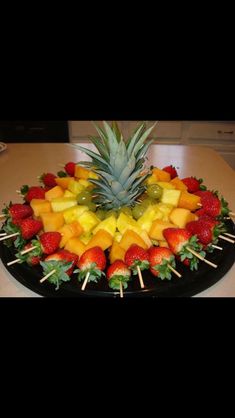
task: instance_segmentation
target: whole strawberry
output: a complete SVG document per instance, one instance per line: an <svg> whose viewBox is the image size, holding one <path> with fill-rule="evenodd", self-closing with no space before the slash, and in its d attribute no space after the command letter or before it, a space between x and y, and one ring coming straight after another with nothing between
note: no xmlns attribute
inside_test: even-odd
<svg viewBox="0 0 235 418"><path fill-rule="evenodd" d="M120 282L125 290L128 286L128 283L131 277L131 272L127 265L121 260L116 260L115 262L108 267L106 276L109 283L109 287L114 290L119 290L120 288Z"/></svg>
<svg viewBox="0 0 235 418"><path fill-rule="evenodd" d="M189 194L190 193L195 193L200 190L201 183L204 181L201 179L198 180L196 177L188 177L183 179L182 178L183 183L187 186Z"/></svg>
<svg viewBox="0 0 235 418"><path fill-rule="evenodd" d="M169 173L171 177L171 180L178 176L178 174L175 167L171 165L164 167L163 170L164 171Z"/></svg>
<svg viewBox="0 0 235 418"><path fill-rule="evenodd" d="M213 235L210 227L199 220L198 221L194 221L190 222L186 225L186 229L193 235L197 235L198 239L200 243L206 246L213 242Z"/></svg>
<svg viewBox="0 0 235 418"><path fill-rule="evenodd" d="M76 164L73 162L68 162L65 166L65 168L64 166L66 172L69 176L74 177Z"/></svg>
<svg viewBox="0 0 235 418"><path fill-rule="evenodd" d="M80 258L78 262L78 281L82 281L87 278L87 282L93 281L96 282L104 275L103 270L105 269L106 265L106 258L104 252L100 247L96 246L85 251Z"/></svg>
<svg viewBox="0 0 235 418"><path fill-rule="evenodd" d="M127 266L131 269L134 275L138 275L138 266L140 270L144 270L149 268L149 256L148 252L141 247L135 244L134 244L130 246L130 248L126 251L125 256L125 262Z"/></svg>
<svg viewBox="0 0 235 418"><path fill-rule="evenodd" d="M20 254L22 253L17 254L17 257L22 261L20 262L25 262L30 266L32 267L38 265L42 259L40 253L40 249L39 249L36 247L35 249L34 246L32 242L29 243L28 243L24 246L23 250L29 250L29 249L33 248L30 252L26 254L22 255Z"/></svg>
<svg viewBox="0 0 235 418"><path fill-rule="evenodd" d="M58 248L62 237L60 233L58 232L46 232L42 234L41 234L39 238L43 253L47 255L53 254Z"/></svg>
<svg viewBox="0 0 235 418"><path fill-rule="evenodd" d="M162 280L166 279L171 280L171 270L169 266L175 267L175 259L174 255L170 249L165 247L151 247L148 251L149 256L150 268L151 273L155 276L157 276Z"/></svg>
<svg viewBox="0 0 235 418"><path fill-rule="evenodd" d="M16 203L17 204L14 204L10 203L9 206L4 209L3 212L7 217L9 216L11 217L13 222L29 217L33 215L33 211L31 207L29 205Z"/></svg>
<svg viewBox="0 0 235 418"><path fill-rule="evenodd" d="M28 218L21 220L20 228L22 237L22 238L26 240L30 239L40 231L43 227L43 225L41 221Z"/></svg>
<svg viewBox="0 0 235 418"><path fill-rule="evenodd" d="M49 189L54 187L58 185L57 184L55 180L55 178L58 176L53 175L55 174L49 173L44 173L40 178L40 180L44 185L46 188L50 188Z"/></svg>
<svg viewBox="0 0 235 418"><path fill-rule="evenodd" d="M25 201L29 203L30 203L32 199L45 199L45 191L42 187L36 186L29 187L27 186L22 186L21 191L21 192L24 196Z"/></svg>
<svg viewBox="0 0 235 418"><path fill-rule="evenodd" d="M56 285L56 290L58 290L61 284L70 280L70 277L73 272L78 260L78 256L66 250L61 250L49 256L42 262L41 260L40 265L42 266L44 275L51 274L47 279L49 283Z"/></svg>

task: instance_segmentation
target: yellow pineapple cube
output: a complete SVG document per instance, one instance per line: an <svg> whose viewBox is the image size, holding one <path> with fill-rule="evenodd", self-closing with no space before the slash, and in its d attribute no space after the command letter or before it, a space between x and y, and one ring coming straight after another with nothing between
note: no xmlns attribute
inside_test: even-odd
<svg viewBox="0 0 235 418"><path fill-rule="evenodd" d="M115 216L112 215L106 219L102 221L94 228L93 233L95 234L100 230L104 230L108 232L113 238L116 230L117 222L117 218L116 220Z"/></svg>
<svg viewBox="0 0 235 418"><path fill-rule="evenodd" d="M164 188L163 191L163 193L161 197L161 202L165 204L170 204L175 207L177 207L179 202L180 198L182 192L179 190L172 190Z"/></svg>
<svg viewBox="0 0 235 418"><path fill-rule="evenodd" d="M171 222L181 228L185 228L186 224L197 218L197 216L191 213L189 209L181 208L174 208L171 213L169 217Z"/></svg>
<svg viewBox="0 0 235 418"><path fill-rule="evenodd" d="M115 241L114 241L111 248L109 255L110 264L114 263L116 260L120 260L124 261L125 259L125 249L124 249Z"/></svg>
<svg viewBox="0 0 235 418"><path fill-rule="evenodd" d="M122 238L122 234L120 232L116 231L113 238L115 242L116 241L118 244L120 242Z"/></svg>
<svg viewBox="0 0 235 418"><path fill-rule="evenodd" d="M100 229L95 233L86 246L86 250L87 250L93 247L98 246L104 251L112 246L113 241L113 237L110 233L105 230Z"/></svg>
<svg viewBox="0 0 235 418"><path fill-rule="evenodd" d="M175 185L174 185L170 182L157 181L159 182L155 183L160 186L160 187L164 189L168 189L171 190L176 189Z"/></svg>
<svg viewBox="0 0 235 418"><path fill-rule="evenodd" d="M89 210L89 208L87 206L83 205L77 205L65 210L63 213L64 219L66 224L69 224L75 221L78 221L80 217L84 212Z"/></svg>
<svg viewBox="0 0 235 418"><path fill-rule="evenodd" d="M85 233L87 232L91 232L95 227L97 225L100 223L100 220L93 212L89 211L84 211L79 218L79 222L83 229Z"/></svg>
<svg viewBox="0 0 235 418"><path fill-rule="evenodd" d="M86 247L91 239L93 235L92 236L92 232L86 232L82 234L81 234L79 238L80 240L85 246Z"/></svg>
<svg viewBox="0 0 235 418"><path fill-rule="evenodd" d="M165 222L161 220L155 220L154 222L153 220L152 226L149 232L149 236L151 239L158 240L164 240L163 231L164 229L169 228L175 228L176 226L172 223Z"/></svg>
<svg viewBox="0 0 235 418"><path fill-rule="evenodd" d="M117 228L120 233L122 234L128 229L134 229L131 227L136 227L138 226L136 221L135 221L133 217L127 215L123 212L121 212L117 220L116 225Z"/></svg>
<svg viewBox="0 0 235 418"><path fill-rule="evenodd" d="M146 210L142 216L137 220L137 225L142 229L140 230L145 230L148 234L150 230L152 225L153 220L162 218L162 213L154 208L155 205L150 205Z"/></svg>
<svg viewBox="0 0 235 418"><path fill-rule="evenodd" d="M56 213L41 213L40 216L43 224L43 228L45 232L54 232L59 230L64 224L64 218L62 213L60 212Z"/></svg>
<svg viewBox="0 0 235 418"><path fill-rule="evenodd" d="M51 200L51 205L53 212L62 212L68 209L77 205L77 201L76 198L72 197L62 197L60 198L56 198Z"/></svg>
<svg viewBox="0 0 235 418"><path fill-rule="evenodd" d="M157 184L158 181L156 177L157 176L151 175L147 178L146 183L148 186L153 184Z"/></svg>
<svg viewBox="0 0 235 418"><path fill-rule="evenodd" d="M158 241L159 245L159 247L164 247L169 248L169 246L167 242L168 241L163 240L159 240L161 241Z"/></svg>
<svg viewBox="0 0 235 418"><path fill-rule="evenodd" d="M91 179L99 179L99 176L95 173L93 171L89 171L89 175L88 178Z"/></svg>
<svg viewBox="0 0 235 418"><path fill-rule="evenodd" d="M70 238L67 242L65 246L65 249L79 256L80 257L85 251L85 245L80 239L75 237L76 238Z"/></svg>
<svg viewBox="0 0 235 418"><path fill-rule="evenodd" d="M127 229L123 235L121 240L119 244L126 252L132 244L136 244L145 249L148 249L148 247L145 242L135 231Z"/></svg>
<svg viewBox="0 0 235 418"><path fill-rule="evenodd" d="M45 199L49 201L51 201L53 199L62 197L64 195L64 191L60 186L56 186L54 187L45 193Z"/></svg>
<svg viewBox="0 0 235 418"><path fill-rule="evenodd" d="M52 211L51 207L51 203L48 201L44 199L32 199L30 203L30 205L34 213L35 217L39 217L41 213L48 213Z"/></svg>
<svg viewBox="0 0 235 418"><path fill-rule="evenodd" d="M168 222L169 220L169 216L174 207L173 205L167 204L165 204L160 202L153 206L157 209L157 210L161 212L162 216L161 219L160 217L158 218L163 220L163 221Z"/></svg>
<svg viewBox="0 0 235 418"><path fill-rule="evenodd" d="M71 180L68 185L68 187L67 187L69 191L73 193L77 196L79 194L84 190L85 190L85 187L76 180Z"/></svg>
<svg viewBox="0 0 235 418"><path fill-rule="evenodd" d="M76 198L76 195L68 190L66 189L64 193L64 196L62 197L71 197Z"/></svg>
<svg viewBox="0 0 235 418"><path fill-rule="evenodd" d="M91 183L88 181L84 179L79 179L78 182L80 184L86 188L94 185L91 184L93 183Z"/></svg>

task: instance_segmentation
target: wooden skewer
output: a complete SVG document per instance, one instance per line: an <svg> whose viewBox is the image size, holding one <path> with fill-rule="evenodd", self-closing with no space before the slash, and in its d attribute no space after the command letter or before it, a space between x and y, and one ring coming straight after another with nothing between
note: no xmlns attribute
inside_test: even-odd
<svg viewBox="0 0 235 418"><path fill-rule="evenodd" d="M7 215L1 214L0 215L0 219L7 217L5 216Z"/></svg>
<svg viewBox="0 0 235 418"><path fill-rule="evenodd" d="M235 238L235 235L233 235L229 233L224 233L224 235L226 235L232 238Z"/></svg>
<svg viewBox="0 0 235 418"><path fill-rule="evenodd" d="M6 236L8 234L6 233L0 233L0 237Z"/></svg>
<svg viewBox="0 0 235 418"><path fill-rule="evenodd" d="M89 271L86 275L85 279L82 286L81 290L84 291L88 282L89 276L90 276L90 272Z"/></svg>
<svg viewBox="0 0 235 418"><path fill-rule="evenodd" d="M1 236L0 241L10 238L21 234L18 232L16 233L2 237Z"/></svg>
<svg viewBox="0 0 235 418"><path fill-rule="evenodd" d="M234 217L235 217L235 212L229 212L229 216Z"/></svg>
<svg viewBox="0 0 235 418"><path fill-rule="evenodd" d="M139 279L140 285L142 289L145 287L143 280L142 274L139 266L137 266L137 270Z"/></svg>
<svg viewBox="0 0 235 418"><path fill-rule="evenodd" d="M203 257L198 253L193 250L189 247L186 247L186 249L202 261L203 261L209 265L215 268L219 267L215 264L209 261Z"/></svg>
<svg viewBox="0 0 235 418"><path fill-rule="evenodd" d="M60 163L57 165L64 168L65 166L65 164Z"/></svg>
<svg viewBox="0 0 235 418"><path fill-rule="evenodd" d="M123 298L123 288L121 280L120 283L120 298Z"/></svg>
<svg viewBox="0 0 235 418"><path fill-rule="evenodd" d="M204 206L200 203L197 203L198 208L199 207L200 207Z"/></svg>
<svg viewBox="0 0 235 418"><path fill-rule="evenodd" d="M169 264L167 264L168 267L174 274L180 278L183 276L177 271Z"/></svg>
<svg viewBox="0 0 235 418"><path fill-rule="evenodd" d="M40 283L43 283L45 281L57 271L55 269L53 270L40 280Z"/></svg>
<svg viewBox="0 0 235 418"><path fill-rule="evenodd" d="M235 241L229 238L222 236L224 235L219 235L219 238L226 241L234 244L235 242Z"/></svg>
<svg viewBox="0 0 235 418"><path fill-rule="evenodd" d="M223 248L216 245L212 245L212 247L219 250L223 250Z"/></svg>
<svg viewBox="0 0 235 418"><path fill-rule="evenodd" d="M21 261L19 258L16 259L8 263L7 262L7 266L10 266Z"/></svg>
<svg viewBox="0 0 235 418"><path fill-rule="evenodd" d="M28 253L37 248L38 247L34 246L30 248L19 253L21 254L19 255L23 255Z"/></svg>

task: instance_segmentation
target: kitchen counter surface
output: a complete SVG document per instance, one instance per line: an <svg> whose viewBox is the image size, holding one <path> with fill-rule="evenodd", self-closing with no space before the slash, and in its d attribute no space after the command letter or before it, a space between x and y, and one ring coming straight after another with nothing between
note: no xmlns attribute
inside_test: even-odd
<svg viewBox="0 0 235 418"><path fill-rule="evenodd" d="M7 149L0 153L0 175L1 181L0 192L0 208L3 208L4 203L12 202L17 203L22 202L21 198L17 195L16 191L24 184L37 185L38 181L37 177L41 174L48 171L54 173L60 170L59 164L64 164L69 161L78 162L82 160L87 160L87 157L69 144L49 144L45 143L41 144L12 144L7 144ZM220 191L228 202L232 211L235 211L235 173L229 165L220 157L218 153L210 148L195 146L173 145L161 145L155 144L150 147L147 164L162 167L172 164L178 169L179 177L195 176L199 178L203 178L205 183L209 189ZM40 296L21 285L6 269L0 260L0 297L40 297ZM221 280L211 287L197 295L201 297L228 297L235 296L235 264L230 270ZM80 145L88 146L88 142Z"/></svg>

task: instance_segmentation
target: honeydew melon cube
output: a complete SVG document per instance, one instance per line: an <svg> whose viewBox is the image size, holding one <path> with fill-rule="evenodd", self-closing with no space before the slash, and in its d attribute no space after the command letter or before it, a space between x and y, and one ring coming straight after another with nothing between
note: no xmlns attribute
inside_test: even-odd
<svg viewBox="0 0 235 418"><path fill-rule="evenodd" d="M177 207L180 199L181 193L181 191L179 190L174 190L166 189L167 188L163 189L163 193L161 197L161 202L166 204L170 204L175 207Z"/></svg>

